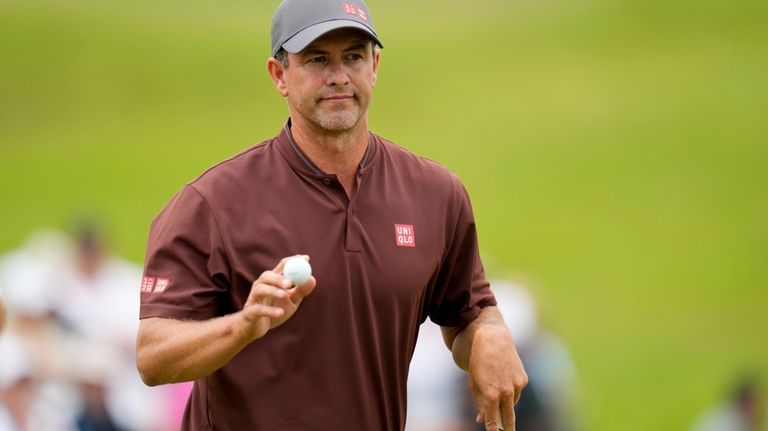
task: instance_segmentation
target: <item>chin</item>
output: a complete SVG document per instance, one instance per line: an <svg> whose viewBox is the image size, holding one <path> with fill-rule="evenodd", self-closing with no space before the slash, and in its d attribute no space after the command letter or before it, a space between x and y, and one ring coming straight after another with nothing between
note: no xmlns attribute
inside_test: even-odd
<svg viewBox="0 0 768 431"><path fill-rule="evenodd" d="M356 115L350 115L346 116L342 116L330 118L318 118L317 124L321 127L326 130L332 131L339 132L347 131L353 129L360 122L360 117Z"/></svg>

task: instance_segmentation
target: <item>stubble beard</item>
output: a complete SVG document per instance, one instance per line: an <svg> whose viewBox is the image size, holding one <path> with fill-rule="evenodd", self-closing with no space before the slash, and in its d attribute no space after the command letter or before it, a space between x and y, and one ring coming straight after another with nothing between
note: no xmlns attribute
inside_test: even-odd
<svg viewBox="0 0 768 431"><path fill-rule="evenodd" d="M309 101L302 97L295 98L295 114L301 116L304 120L322 130L332 133L343 133L354 129L365 115L370 99L355 94L354 102L348 106L323 106L322 97Z"/></svg>
<svg viewBox="0 0 768 431"><path fill-rule="evenodd" d="M322 102L317 101L314 107L311 117L314 123L323 129L332 132L345 132L351 130L357 126L367 109L368 104L367 100L361 100L359 96L355 96L353 105L348 107L340 107L336 109L332 109L322 106Z"/></svg>
<svg viewBox="0 0 768 431"><path fill-rule="evenodd" d="M322 109L317 109L314 116L314 119L317 125L326 130L334 132L343 132L353 129L358 123L362 116L362 108L357 104L356 106L340 111L333 111L329 112Z"/></svg>

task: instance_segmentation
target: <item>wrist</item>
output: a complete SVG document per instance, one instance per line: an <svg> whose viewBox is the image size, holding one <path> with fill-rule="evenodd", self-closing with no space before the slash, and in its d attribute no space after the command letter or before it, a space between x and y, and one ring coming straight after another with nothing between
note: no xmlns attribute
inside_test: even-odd
<svg viewBox="0 0 768 431"><path fill-rule="evenodd" d="M258 338L256 329L254 326L253 322L249 321L242 310L240 311L229 315L224 318L227 319L227 335L232 336L239 345L244 346L254 341Z"/></svg>
<svg viewBox="0 0 768 431"><path fill-rule="evenodd" d="M479 325L474 331L472 336L467 360L468 364L472 363L474 358L477 354L482 356L501 349L511 348L514 349L514 341L512 336L507 327L494 324Z"/></svg>

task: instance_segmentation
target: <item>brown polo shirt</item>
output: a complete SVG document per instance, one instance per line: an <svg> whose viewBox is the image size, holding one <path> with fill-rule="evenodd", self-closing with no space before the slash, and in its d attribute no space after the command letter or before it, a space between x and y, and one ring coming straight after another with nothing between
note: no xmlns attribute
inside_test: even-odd
<svg viewBox="0 0 768 431"><path fill-rule="evenodd" d="M463 326L473 320L484 306L495 304L479 258L474 218L468 197L458 178L436 163L417 156L373 134L357 175L357 189L350 200L336 177L322 173L294 144L287 125L278 137L255 146L215 166L182 189L153 221L149 238L141 299L140 318L157 317L201 320L236 312L243 307L253 282L263 271L273 268L282 257L308 253L318 285L290 320L247 347L219 370L195 383L182 426L187 430L403 430L406 414L406 380L419 326L427 317L442 326Z"/></svg>

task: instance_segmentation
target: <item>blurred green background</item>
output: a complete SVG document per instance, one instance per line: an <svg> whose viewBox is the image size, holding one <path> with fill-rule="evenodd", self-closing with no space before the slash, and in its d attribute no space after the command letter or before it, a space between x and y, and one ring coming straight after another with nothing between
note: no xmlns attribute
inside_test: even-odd
<svg viewBox="0 0 768 431"><path fill-rule="evenodd" d="M546 326L561 334L572 350L582 384L584 417L589 431L686 429L701 409L718 399L740 371L748 368L768 377L768 194L768 2L761 0L533 0L442 1L368 0L385 47L371 114L372 130L416 152L441 162L462 177L473 199L488 272L494 277L510 277L527 281L539 299ZM279 132L288 112L265 73L270 20L277 1L212 0L107 2L94 0L0 0L0 252L17 247L29 233L43 226L65 226L75 213L87 210L104 216L117 252L142 262L148 223L175 191L215 162Z"/></svg>

